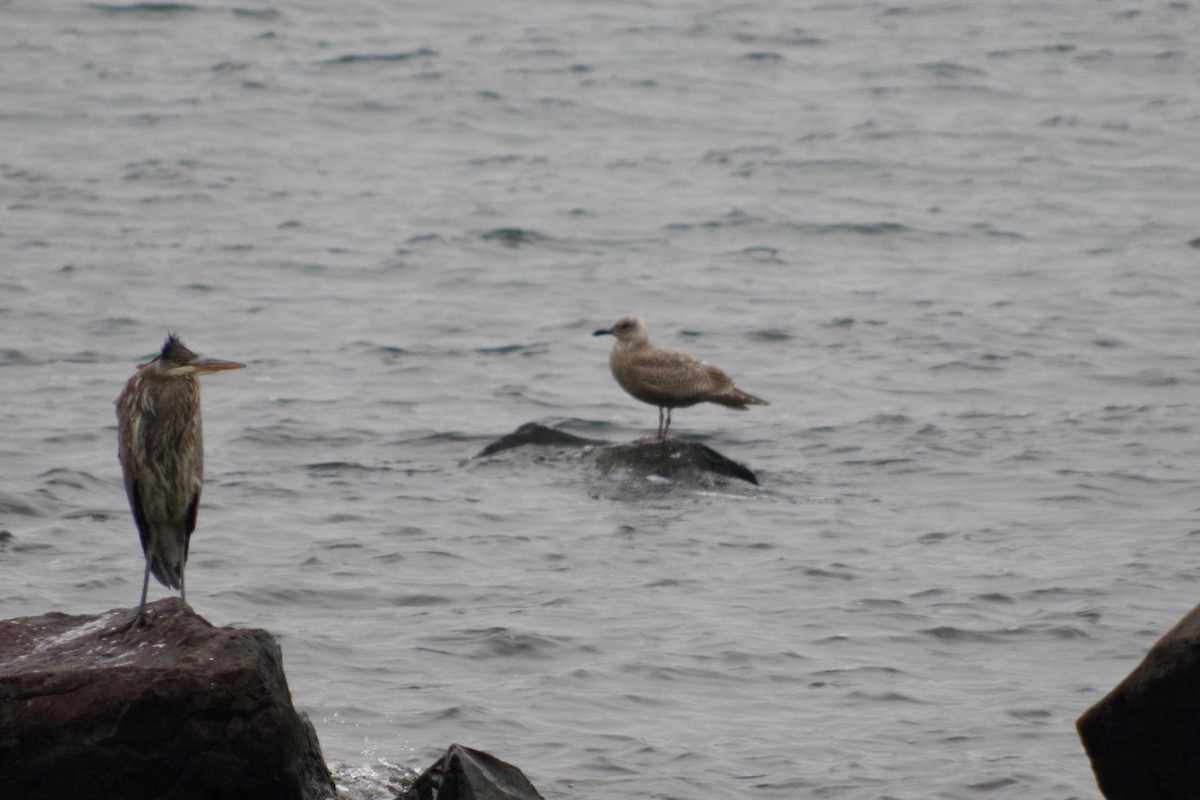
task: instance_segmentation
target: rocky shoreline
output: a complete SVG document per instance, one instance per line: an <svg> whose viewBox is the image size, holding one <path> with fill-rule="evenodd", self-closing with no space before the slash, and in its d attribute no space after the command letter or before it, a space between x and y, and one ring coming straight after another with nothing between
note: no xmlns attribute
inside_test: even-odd
<svg viewBox="0 0 1200 800"><path fill-rule="evenodd" d="M130 629L135 609L114 609L99 615L50 614L0 621L0 797L28 800L151 800L158 797L174 800L333 800L338 794L310 720L293 707L278 643L266 630L215 627L174 597L149 604L143 625ZM438 761L395 796L404 800L542 800L520 770L488 754L455 744Z"/></svg>

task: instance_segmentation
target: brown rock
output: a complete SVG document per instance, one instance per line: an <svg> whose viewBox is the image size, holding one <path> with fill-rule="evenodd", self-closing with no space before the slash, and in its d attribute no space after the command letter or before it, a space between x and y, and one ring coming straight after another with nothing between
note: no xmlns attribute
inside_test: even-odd
<svg viewBox="0 0 1200 800"><path fill-rule="evenodd" d="M259 800L314 800L334 797L335 791L311 723L293 709L278 645L267 631L216 628L183 606L177 597L148 605L145 623L134 631L120 629L133 617L132 609L117 609L98 616L71 616L59 613L0 621L0 797L43 798L214 800L221 798L255 798Z"/></svg>
<svg viewBox="0 0 1200 800"><path fill-rule="evenodd" d="M1108 694L1080 717L1076 726L1092 764L1099 787L1107 800L1195 800L1200 797L1200 606L1196 607L1153 646L1139 666Z"/></svg>

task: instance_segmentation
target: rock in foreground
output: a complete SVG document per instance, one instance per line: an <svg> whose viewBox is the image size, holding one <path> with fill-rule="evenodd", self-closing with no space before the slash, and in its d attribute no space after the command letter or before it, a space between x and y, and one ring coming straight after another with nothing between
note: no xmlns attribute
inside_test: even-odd
<svg viewBox="0 0 1200 800"><path fill-rule="evenodd" d="M1076 724L1100 788L1107 800L1194 800L1200 797L1200 606L1196 607L1152 647L1142 663L1108 694L1080 717Z"/></svg>
<svg viewBox="0 0 1200 800"><path fill-rule="evenodd" d="M544 800L539 793L518 768L487 753L453 743L441 758L417 778L410 789L402 796L401 800Z"/></svg>
<svg viewBox="0 0 1200 800"><path fill-rule="evenodd" d="M58 613L0 621L0 797L28 800L75 798L123 800L207 800L253 798L257 800L324 800L336 794L312 725L293 708L277 643L267 631L216 628L183 606L177 597L149 605L145 624L130 633L116 629L132 618L132 610L115 610L99 616L70 616Z"/></svg>

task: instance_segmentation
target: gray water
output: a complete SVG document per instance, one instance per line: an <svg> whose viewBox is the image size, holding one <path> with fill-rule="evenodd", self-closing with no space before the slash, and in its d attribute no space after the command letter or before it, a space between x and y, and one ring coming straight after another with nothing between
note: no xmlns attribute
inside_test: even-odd
<svg viewBox="0 0 1200 800"><path fill-rule="evenodd" d="M1093 798L1099 795L1073 725L1198 598L1195 551L1200 525L1198 402L1200 12L1188 2L874 3L557 2L114 4L55 1L0 3L0 461L0 614L94 613L136 602L143 566L116 463L114 397L171 329L202 355L245 361L250 369L205 378L206 488L188 571L189 601L214 624L268 628L279 637L295 702L310 715L347 796L375 800L391 766L422 769L455 740L518 764L549 800L651 798ZM704 443L756 470L762 485L677 485L602 478L557 452L472 458L488 442L530 420L620 442L653 432L657 412L623 394L606 371L607 341L589 335L627 312L645 316L654 339L716 363L772 405L739 415L710 405L677 411L671 434Z"/></svg>

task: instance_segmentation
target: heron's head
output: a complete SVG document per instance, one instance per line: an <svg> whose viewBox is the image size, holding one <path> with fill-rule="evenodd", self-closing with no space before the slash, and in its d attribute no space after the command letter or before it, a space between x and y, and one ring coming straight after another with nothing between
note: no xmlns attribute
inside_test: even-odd
<svg viewBox="0 0 1200 800"><path fill-rule="evenodd" d="M594 336L610 334L615 336L619 341L628 342L648 341L648 330L642 319L636 316L624 316L610 328L595 331Z"/></svg>
<svg viewBox="0 0 1200 800"><path fill-rule="evenodd" d="M152 361L142 365L142 368L153 372L162 377L196 376L214 372L244 368L246 364L216 359L200 358L182 343L174 333L169 335L159 355Z"/></svg>

